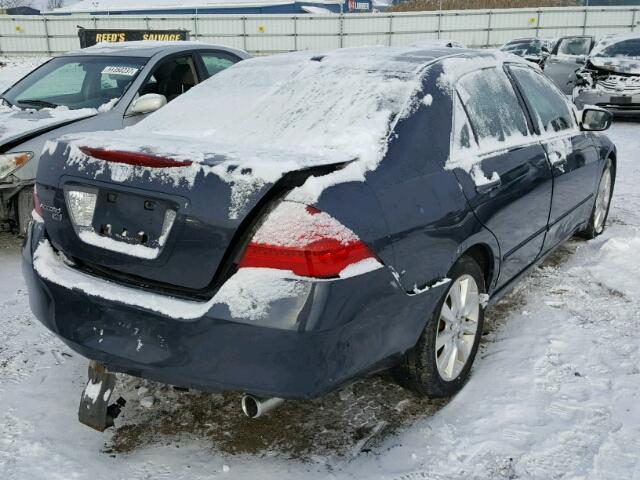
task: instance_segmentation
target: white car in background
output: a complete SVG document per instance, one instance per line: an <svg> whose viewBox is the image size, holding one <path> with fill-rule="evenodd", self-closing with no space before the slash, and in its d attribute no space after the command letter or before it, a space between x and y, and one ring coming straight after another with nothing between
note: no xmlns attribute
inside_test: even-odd
<svg viewBox="0 0 640 480"><path fill-rule="evenodd" d="M578 108L582 108L586 105L596 105L607 109L618 116L640 116L640 33L631 33L606 37L599 41L593 49L584 67L577 72L578 81L573 93L575 103Z"/></svg>
<svg viewBox="0 0 640 480"><path fill-rule="evenodd" d="M101 130L118 130L134 124L202 81L241 60L250 56L244 51L196 42L125 42L121 43L104 43L56 57L43 64L2 93L0 109L0 225L9 225L23 233L31 217L33 184L40 154L47 141L65 134Z"/></svg>

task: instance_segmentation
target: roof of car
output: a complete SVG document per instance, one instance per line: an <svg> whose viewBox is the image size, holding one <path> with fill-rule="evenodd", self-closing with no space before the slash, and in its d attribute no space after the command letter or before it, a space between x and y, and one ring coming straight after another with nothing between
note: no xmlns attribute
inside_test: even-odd
<svg viewBox="0 0 640 480"><path fill-rule="evenodd" d="M245 52L241 50L214 44L209 44L197 41L175 41L171 42L149 41L131 41L129 42L102 42L90 47L65 53L64 55L76 56L81 55L97 55L122 56L148 58L162 52L166 53L179 52L186 49L211 49L227 51L246 59L249 55Z"/></svg>
<svg viewBox="0 0 640 480"><path fill-rule="evenodd" d="M268 57L270 63L301 63L309 61L315 61L327 63L336 63L340 65L349 64L354 68L359 68L394 71L404 71L409 72L414 71L422 66L435 62L442 58L460 56L460 57L489 58L495 57L496 53L489 50L477 50L457 48L453 49L449 47L434 45L412 45L401 47L373 46L344 48L327 51L301 51L279 54Z"/></svg>

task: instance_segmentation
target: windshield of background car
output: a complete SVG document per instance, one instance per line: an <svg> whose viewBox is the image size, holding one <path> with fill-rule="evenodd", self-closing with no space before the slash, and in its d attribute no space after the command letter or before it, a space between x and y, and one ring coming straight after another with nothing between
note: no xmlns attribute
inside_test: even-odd
<svg viewBox="0 0 640 480"><path fill-rule="evenodd" d="M22 108L35 109L65 107L70 109L93 108L97 109L103 106L113 105L128 89L148 59L131 57L86 56L60 57L51 60L21 80L4 93L3 98L12 105Z"/></svg>
<svg viewBox="0 0 640 480"><path fill-rule="evenodd" d="M640 38L635 39L630 39L613 43L603 48L598 50L594 57L605 57L609 58L614 57L628 57L636 59L640 59Z"/></svg>
<svg viewBox="0 0 640 480"><path fill-rule="evenodd" d="M558 48L558 54L565 55L579 56L582 55L588 55L591 47L591 38L587 37L571 37L562 39L560 44Z"/></svg>
<svg viewBox="0 0 640 480"><path fill-rule="evenodd" d="M542 44L541 42L529 41L521 42L511 43L506 45L501 49L504 51L515 54L520 56L529 55L541 55Z"/></svg>

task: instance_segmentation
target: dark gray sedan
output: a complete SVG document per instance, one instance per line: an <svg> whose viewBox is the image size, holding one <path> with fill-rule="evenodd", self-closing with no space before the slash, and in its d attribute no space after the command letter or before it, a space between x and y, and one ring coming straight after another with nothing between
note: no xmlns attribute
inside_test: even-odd
<svg viewBox="0 0 640 480"><path fill-rule="evenodd" d="M575 232L592 239L604 231L615 179L616 149L605 135L592 133L609 127L612 115L599 107L585 108L580 117L566 98L535 66L514 55L441 47L363 47L324 52L297 52L247 60L220 73L134 127L117 132L95 132L64 137L48 148L38 171L35 210L23 251L23 269L34 315L71 348L93 361L79 411L79 420L102 431L112 423L123 403L109 404L117 371L202 391L244 390L243 412L257 418L286 399L312 399L380 369L391 368L400 383L426 396L441 397L457 393L468 377L482 335L485 306L496 301Z"/></svg>
<svg viewBox="0 0 640 480"><path fill-rule="evenodd" d="M65 134L86 131L117 130L135 123L212 75L249 56L246 52L225 47L194 42L129 42L116 44L101 44L51 59L2 93L0 111L0 223L11 223L23 232L30 218L32 189L40 153L48 140Z"/></svg>

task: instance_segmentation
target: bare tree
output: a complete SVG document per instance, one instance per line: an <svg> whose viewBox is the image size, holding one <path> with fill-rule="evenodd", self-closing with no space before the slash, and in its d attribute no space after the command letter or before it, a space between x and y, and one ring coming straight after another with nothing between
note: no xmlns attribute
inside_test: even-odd
<svg viewBox="0 0 640 480"><path fill-rule="evenodd" d="M48 0L47 5L47 10L51 10L55 9L60 8L63 6L64 2L64 0Z"/></svg>
<svg viewBox="0 0 640 480"><path fill-rule="evenodd" d="M0 9L7 9L11 8L22 7L31 6L31 0L0 0Z"/></svg>

